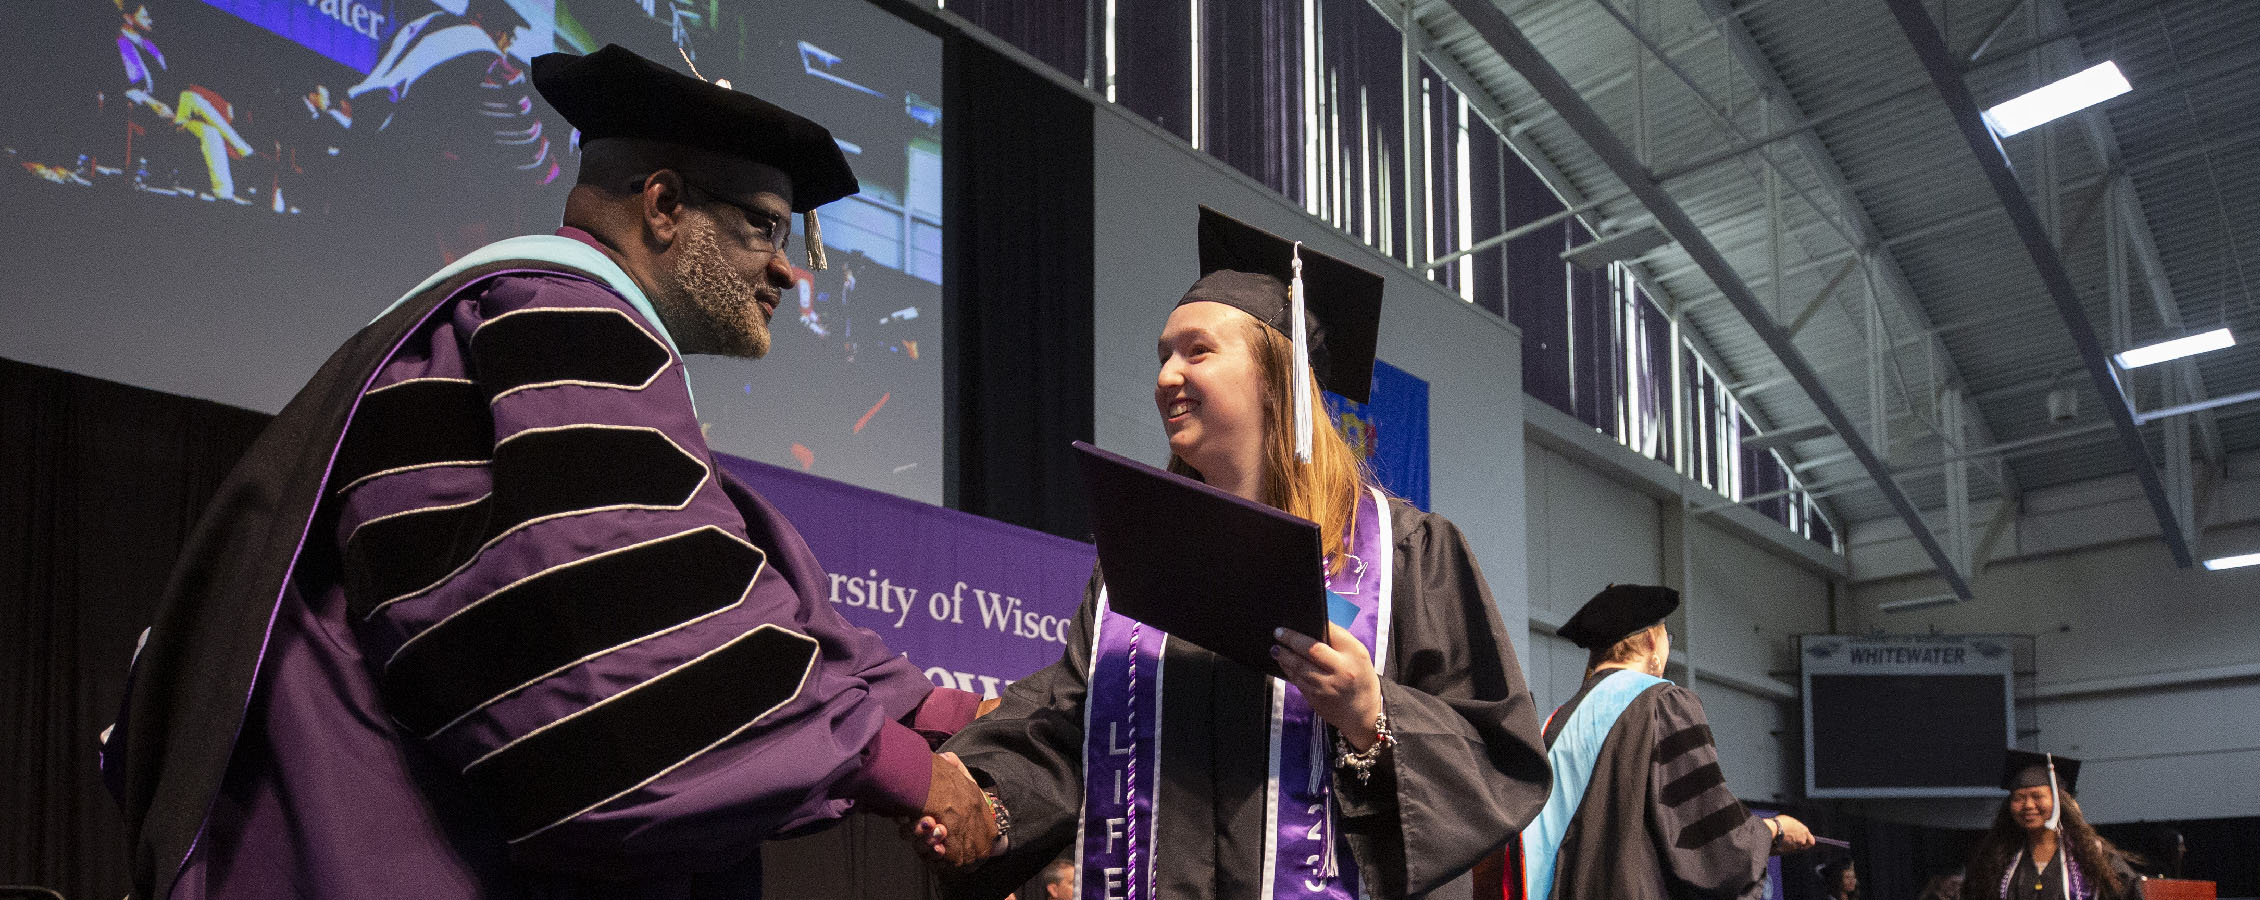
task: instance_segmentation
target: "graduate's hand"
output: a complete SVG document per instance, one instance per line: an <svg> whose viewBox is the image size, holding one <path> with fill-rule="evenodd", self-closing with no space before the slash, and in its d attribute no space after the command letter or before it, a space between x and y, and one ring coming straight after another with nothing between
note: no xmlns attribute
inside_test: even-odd
<svg viewBox="0 0 2260 900"><path fill-rule="evenodd" d="M913 844L913 849L932 867L938 870L950 868L951 864L947 860L946 832L932 816L899 820L902 836ZM1009 836L999 836L992 845L985 858L993 858L1004 855L1009 849Z"/></svg>
<svg viewBox="0 0 2260 900"><path fill-rule="evenodd" d="M919 820L904 822L905 837L910 838L922 857L934 863L957 867L965 866L990 856L998 837L994 816L986 797L955 753L944 752L933 756L933 767L928 797Z"/></svg>
<svg viewBox="0 0 2260 900"><path fill-rule="evenodd" d="M1315 712L1359 752L1369 749L1376 740L1375 723L1382 710L1381 688L1367 647L1340 625L1329 624L1327 639L1324 643L1289 629L1276 629L1272 655L1284 671L1287 681L1297 687Z"/></svg>
<svg viewBox="0 0 2260 900"><path fill-rule="evenodd" d="M1816 844L1808 827L1798 819L1787 815L1776 815L1771 819L1777 832L1774 843L1774 852L1778 854L1797 852L1810 849Z"/></svg>
<svg viewBox="0 0 2260 900"><path fill-rule="evenodd" d="M975 718L979 719L993 712L1000 706L1002 701L1002 697L992 697L980 701L976 706Z"/></svg>

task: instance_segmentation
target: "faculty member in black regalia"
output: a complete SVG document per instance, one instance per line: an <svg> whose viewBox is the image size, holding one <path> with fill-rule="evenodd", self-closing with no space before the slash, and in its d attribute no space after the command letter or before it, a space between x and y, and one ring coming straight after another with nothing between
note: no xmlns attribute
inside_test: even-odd
<svg viewBox="0 0 2260 900"><path fill-rule="evenodd" d="M1559 629L1559 635L1590 651L1586 679L1579 692L1549 717L1544 733L1554 777L1553 792L1540 816L1521 836L1524 882L1529 900L1661 900L1665 898L1758 898L1762 894L1769 853L1809 849L1814 841L1803 824L1790 816L1755 817L1727 788L1703 709L1694 692L1661 678L1672 642L1663 621L1679 604L1678 592L1661 586L1611 585L1593 598Z"/></svg>
<svg viewBox="0 0 2260 900"><path fill-rule="evenodd" d="M1329 589L1359 608L1351 627L1333 625L1322 639L1284 632L1273 652L1289 678L1271 678L1108 610L1103 576L1094 575L1061 661L1013 685L1000 708L947 743L992 790L1008 821L1005 853L945 878L945 896L967 900L999 898L1069 847L1080 857L1078 897L1171 900L1276 897L1420 896L1464 872L1527 823L1545 797L1547 778L1531 696L1482 575L1456 527L1381 491L1334 428L1319 426L1321 386L1362 401L1369 392L1382 279L1205 209L1201 215L1201 278L1177 304L1160 334L1155 402L1170 442L1172 470L1319 523ZM1089 813L1127 807L1126 816Z"/></svg>
<svg viewBox="0 0 2260 900"><path fill-rule="evenodd" d="M2118 900L2138 896L2140 877L2129 864L2125 854L2090 828L2074 797L2081 761L2056 755L2011 749L2005 757L2003 787L2010 791L1994 823L1973 854L1962 889L1962 900Z"/></svg>

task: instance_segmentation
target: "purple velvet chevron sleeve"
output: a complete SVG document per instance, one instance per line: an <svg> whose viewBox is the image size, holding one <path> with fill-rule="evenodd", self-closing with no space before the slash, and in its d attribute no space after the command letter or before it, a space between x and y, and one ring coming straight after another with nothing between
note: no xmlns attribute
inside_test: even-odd
<svg viewBox="0 0 2260 900"><path fill-rule="evenodd" d="M565 275L499 277L475 289L394 357L364 398L333 475L346 605L394 726L435 753L485 807L522 865L603 875L717 870L741 860L766 837L841 814L853 800L892 813L923 801L930 762L916 724L933 686L870 632L851 626L806 586L823 577L798 535L751 492L725 483L702 438L679 359L624 300L599 285Z"/></svg>

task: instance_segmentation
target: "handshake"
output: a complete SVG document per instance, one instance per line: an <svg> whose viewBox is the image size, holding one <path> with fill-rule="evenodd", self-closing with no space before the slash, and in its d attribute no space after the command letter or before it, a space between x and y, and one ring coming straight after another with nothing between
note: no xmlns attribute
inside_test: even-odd
<svg viewBox="0 0 2260 900"><path fill-rule="evenodd" d="M1003 852L1006 846L1000 815L991 798L975 781L954 752L933 754L929 791L919 817L899 819L904 839L911 841L921 857L937 868L961 868ZM977 720L996 710L1002 701L991 697L978 703L974 715Z"/></svg>
<svg viewBox="0 0 2260 900"><path fill-rule="evenodd" d="M911 841L918 854L936 868L962 868L1003 852L1007 843L999 824L998 810L954 752L933 754L930 786L920 817L899 819L904 839Z"/></svg>

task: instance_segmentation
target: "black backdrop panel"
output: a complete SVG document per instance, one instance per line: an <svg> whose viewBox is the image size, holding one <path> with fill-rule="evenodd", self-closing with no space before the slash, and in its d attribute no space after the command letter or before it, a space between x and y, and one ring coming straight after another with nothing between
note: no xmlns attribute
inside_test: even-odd
<svg viewBox="0 0 2260 900"><path fill-rule="evenodd" d="M947 425L948 506L1077 540L1089 540L1088 520L1070 441L1091 439L1094 429L1093 111L1088 101L969 39L956 38L946 52L944 154L947 158L945 298L945 393L954 403Z"/></svg>

